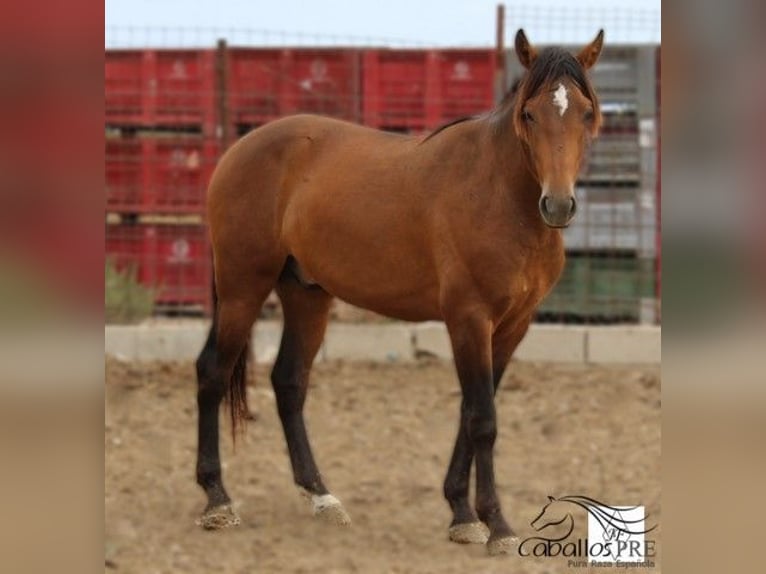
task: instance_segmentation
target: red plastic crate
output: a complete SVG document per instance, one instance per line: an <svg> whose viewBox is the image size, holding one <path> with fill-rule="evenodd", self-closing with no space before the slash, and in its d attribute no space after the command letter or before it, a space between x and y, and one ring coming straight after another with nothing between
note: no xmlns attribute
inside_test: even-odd
<svg viewBox="0 0 766 574"><path fill-rule="evenodd" d="M285 106L289 79L286 75L287 50L278 49L229 49L227 53L227 93L230 121L236 125L259 125L280 117Z"/></svg>
<svg viewBox="0 0 766 574"><path fill-rule="evenodd" d="M494 103L494 79L495 55L493 50L381 50L367 50L364 55L363 80L363 118L365 124L383 129L410 130L432 129L443 123L463 116L476 114L491 109Z"/></svg>
<svg viewBox="0 0 766 574"><path fill-rule="evenodd" d="M105 110L107 122L112 121L129 123L139 120L143 114L143 103L146 96L145 92L150 82L150 78L145 77L145 52L132 50L128 51L105 51Z"/></svg>
<svg viewBox="0 0 766 574"><path fill-rule="evenodd" d="M215 128L215 77L214 54L213 50L111 50L106 52L105 67L105 106L106 122L113 125L134 126L201 126L205 133L212 135Z"/></svg>
<svg viewBox="0 0 766 574"><path fill-rule="evenodd" d="M296 48L292 49L228 49L228 74L227 89L231 122L236 125L257 126L280 117L297 113L316 113L354 121L359 119L360 71L359 50L339 49Z"/></svg>
<svg viewBox="0 0 766 574"><path fill-rule="evenodd" d="M169 306L200 306L207 310L210 306L212 267L207 228L201 225L139 224L118 224L106 226L106 256L111 259L120 270L132 265L136 268L138 281L143 285L157 289L154 303Z"/></svg>
<svg viewBox="0 0 766 574"><path fill-rule="evenodd" d="M169 214L200 213L204 212L206 188L217 158L217 143L210 139L190 137L186 138L127 138L106 140L106 211L134 213L165 213Z"/></svg>
<svg viewBox="0 0 766 574"><path fill-rule="evenodd" d="M105 162L106 211L117 211L138 212L144 210L144 198L145 192L144 177L145 167L141 140L135 139L106 139Z"/></svg>
<svg viewBox="0 0 766 574"><path fill-rule="evenodd" d="M420 130L437 121L428 105L435 92L435 78L428 73L434 71L434 66L428 66L428 59L434 57L434 53L421 50L393 50L382 49L365 51L363 58L363 122L367 125L378 128L402 130Z"/></svg>
<svg viewBox="0 0 766 574"><path fill-rule="evenodd" d="M462 117L473 115L492 109L494 105L494 82L496 55L494 50L441 50L437 56L439 98L437 102L438 122L441 123Z"/></svg>
<svg viewBox="0 0 766 574"><path fill-rule="evenodd" d="M359 121L359 105L361 92L360 77L360 55L358 50L348 49L294 49L286 53L286 74L289 80L287 91L288 95L284 114L299 113L308 113L321 114L351 121Z"/></svg>

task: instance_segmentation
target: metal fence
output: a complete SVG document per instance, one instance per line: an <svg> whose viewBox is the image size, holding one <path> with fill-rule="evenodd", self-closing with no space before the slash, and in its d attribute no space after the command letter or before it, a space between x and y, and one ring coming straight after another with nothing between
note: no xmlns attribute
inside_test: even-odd
<svg viewBox="0 0 766 574"><path fill-rule="evenodd" d="M490 49L281 46L255 47L230 46L222 42L206 48L112 49L106 51L105 86L106 114L106 198L107 318L115 321L137 319L154 313L210 313L211 264L203 211L206 184L220 154L242 134L275 118L298 112L319 113L398 132L424 133L447 121L490 109L497 97L496 77L503 60L508 84L521 72L513 54ZM658 67L656 46L609 46L592 74L605 117L603 133L593 148L576 188L582 208L574 225L564 233L569 259L561 281L539 310L539 321L593 323L658 321L659 173L657 167Z"/></svg>

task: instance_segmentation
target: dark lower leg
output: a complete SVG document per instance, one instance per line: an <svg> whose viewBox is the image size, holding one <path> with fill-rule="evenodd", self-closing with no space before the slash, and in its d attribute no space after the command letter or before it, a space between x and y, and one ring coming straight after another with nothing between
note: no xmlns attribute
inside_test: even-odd
<svg viewBox="0 0 766 574"><path fill-rule="evenodd" d="M307 289L299 284L291 275L283 276L277 286L277 292L281 299L284 313L284 329L279 352L272 374L272 382L275 392L278 410L289 452L295 483L314 495L329 494L323 483L310 446L304 421L303 410L308 387L310 370L324 336L329 308L332 298L320 289Z"/></svg>
<svg viewBox="0 0 766 574"><path fill-rule="evenodd" d="M478 518L468 500L471 467L474 455L473 445L469 439L467 428L467 414L464 400L461 406L460 424L456 441L444 485L444 495L453 511L453 520L451 526L476 522Z"/></svg>
<svg viewBox="0 0 766 574"><path fill-rule="evenodd" d="M299 365L289 344L283 343L272 377L272 381L276 395L278 411L284 432L294 476L295 483L313 494L324 494L328 492L322 481L309 444L302 411L308 382L308 371Z"/></svg>
<svg viewBox="0 0 766 574"><path fill-rule="evenodd" d="M467 438L471 445L476 463L476 511L480 520L488 526L490 531L490 543L513 535L512 531L503 517L496 491L493 464L493 450L496 434L496 423L494 401L495 384L502 375L503 361L493 370L493 358L491 324L488 320L468 314L454 316L454 321L447 322L452 344L456 367L463 395L463 416L466 420Z"/></svg>
<svg viewBox="0 0 766 574"><path fill-rule="evenodd" d="M516 325L499 330L494 334L492 342L492 395L490 399L486 390L477 392L476 415L472 423L472 436L475 449L477 487L476 492L476 508L480 518L491 528L490 541L515 535L503 516L496 490L494 472L494 459L493 450L496 437L496 416L494 404L494 397L515 349L526 332L530 320L526 320Z"/></svg>
<svg viewBox="0 0 766 574"><path fill-rule="evenodd" d="M230 499L223 485L221 473L219 446L219 417L220 405L232 375L237 360L245 348L258 306L251 301L219 303L219 312L216 317L216 322L197 361L198 391L197 395L198 409L198 446L196 470L197 482L204 490L208 499L207 510L229 503Z"/></svg>
<svg viewBox="0 0 766 574"><path fill-rule="evenodd" d="M196 470L197 482L204 490L208 498L207 509L229 503L230 499L222 482L218 441L218 412L222 394L202 391L198 395L198 402L200 417L198 430L199 448Z"/></svg>
<svg viewBox="0 0 766 574"><path fill-rule="evenodd" d="M493 397L493 389L486 384L483 389L477 389L477 399L469 424L469 435L474 446L476 463L476 510L480 519L490 528L490 541L515 535L504 518L496 491L494 471L494 458L493 449L496 436L496 418Z"/></svg>
<svg viewBox="0 0 766 574"><path fill-rule="evenodd" d="M472 442L469 438L467 429L468 425L465 400L461 404L460 426L457 437L444 486L444 494L453 512L453 520L452 525L475 522L479 519L468 500L470 481L470 472L474 457L474 450ZM496 391L504 373L507 363L507 356L493 362L493 384Z"/></svg>
<svg viewBox="0 0 766 574"><path fill-rule="evenodd" d="M215 343L215 334L213 328L203 351L197 361L198 391L197 396L199 418L198 419L198 454L196 468L197 483L204 489L208 499L207 509L229 503L230 499L224 488L222 481L219 450L219 408L224 394L225 384L224 379L217 375Z"/></svg>

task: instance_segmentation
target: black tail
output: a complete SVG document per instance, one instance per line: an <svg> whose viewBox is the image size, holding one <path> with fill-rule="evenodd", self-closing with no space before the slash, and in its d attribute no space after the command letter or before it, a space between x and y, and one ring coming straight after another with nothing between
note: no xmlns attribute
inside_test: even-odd
<svg viewBox="0 0 766 574"><path fill-rule="evenodd" d="M230 412L232 431L232 440L236 444L236 438L239 430L244 430L246 423L251 417L247 400L247 382L248 360L249 354L248 349L250 342L249 337L246 346L241 352L235 364L227 391L227 398Z"/></svg>
<svg viewBox="0 0 766 574"><path fill-rule="evenodd" d="M232 440L235 444L238 431L243 430L247 420L252 419L247 400L247 384L248 362L250 355L250 338L249 336L235 363L231 377L226 386L226 399L229 410L231 422ZM215 341L218 322L218 299L214 277L211 283L211 296L213 317L210 338Z"/></svg>

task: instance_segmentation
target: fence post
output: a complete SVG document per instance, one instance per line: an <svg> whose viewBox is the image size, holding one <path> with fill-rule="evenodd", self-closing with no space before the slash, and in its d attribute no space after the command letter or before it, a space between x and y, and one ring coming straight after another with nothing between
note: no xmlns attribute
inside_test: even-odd
<svg viewBox="0 0 766 574"><path fill-rule="evenodd" d="M356 123L363 123L364 119L362 105L362 93L363 89L361 68L362 66L363 50L355 48L351 50L353 55L351 60L352 64L352 116L351 120Z"/></svg>
<svg viewBox="0 0 766 574"><path fill-rule="evenodd" d="M218 121L218 126L215 135L220 143L221 151L224 151L230 143L231 133L230 121L228 111L228 94L227 90L228 82L228 59L227 44L224 39L219 39L217 43L215 68L216 74L215 90Z"/></svg>
<svg viewBox="0 0 766 574"><path fill-rule="evenodd" d="M661 136L662 132L661 121L661 46L656 47L656 105L657 157L656 164L657 174L655 207L656 211L655 220L655 233L656 251L655 273L656 277L655 282L655 290L657 314L657 322L661 322L661 295L662 261L661 220L662 197L661 190Z"/></svg>
<svg viewBox="0 0 766 574"><path fill-rule="evenodd" d="M444 91L442 88L441 51L430 49L425 53L425 80L423 110L425 125L418 128L421 130L433 130L444 121L443 112L444 98Z"/></svg>
<svg viewBox="0 0 766 574"><path fill-rule="evenodd" d="M659 232L657 215L660 207L657 201L657 191L660 177L657 152L659 137L656 90L657 75L656 62L656 49L649 47L637 49L638 84L637 89L637 106L641 175L640 197L637 202L637 223L639 235L639 258L654 258L654 301L645 301L641 318L641 323L656 323L658 318L658 304L656 283L659 278L656 273L656 262L660 255L657 251L656 237ZM653 207L651 212L645 213L647 204Z"/></svg>
<svg viewBox="0 0 766 574"><path fill-rule="evenodd" d="M495 95L495 103L499 103L504 96L507 88L506 83L505 52L504 42L505 30L505 8L504 4L498 4L496 11L496 37L495 70L495 83L494 87Z"/></svg>
<svg viewBox="0 0 766 574"><path fill-rule="evenodd" d="M380 127L380 103L379 99L380 95L379 64L379 51L371 49L363 49L361 58L363 71L362 76L361 112L362 123L367 126L378 128Z"/></svg>

